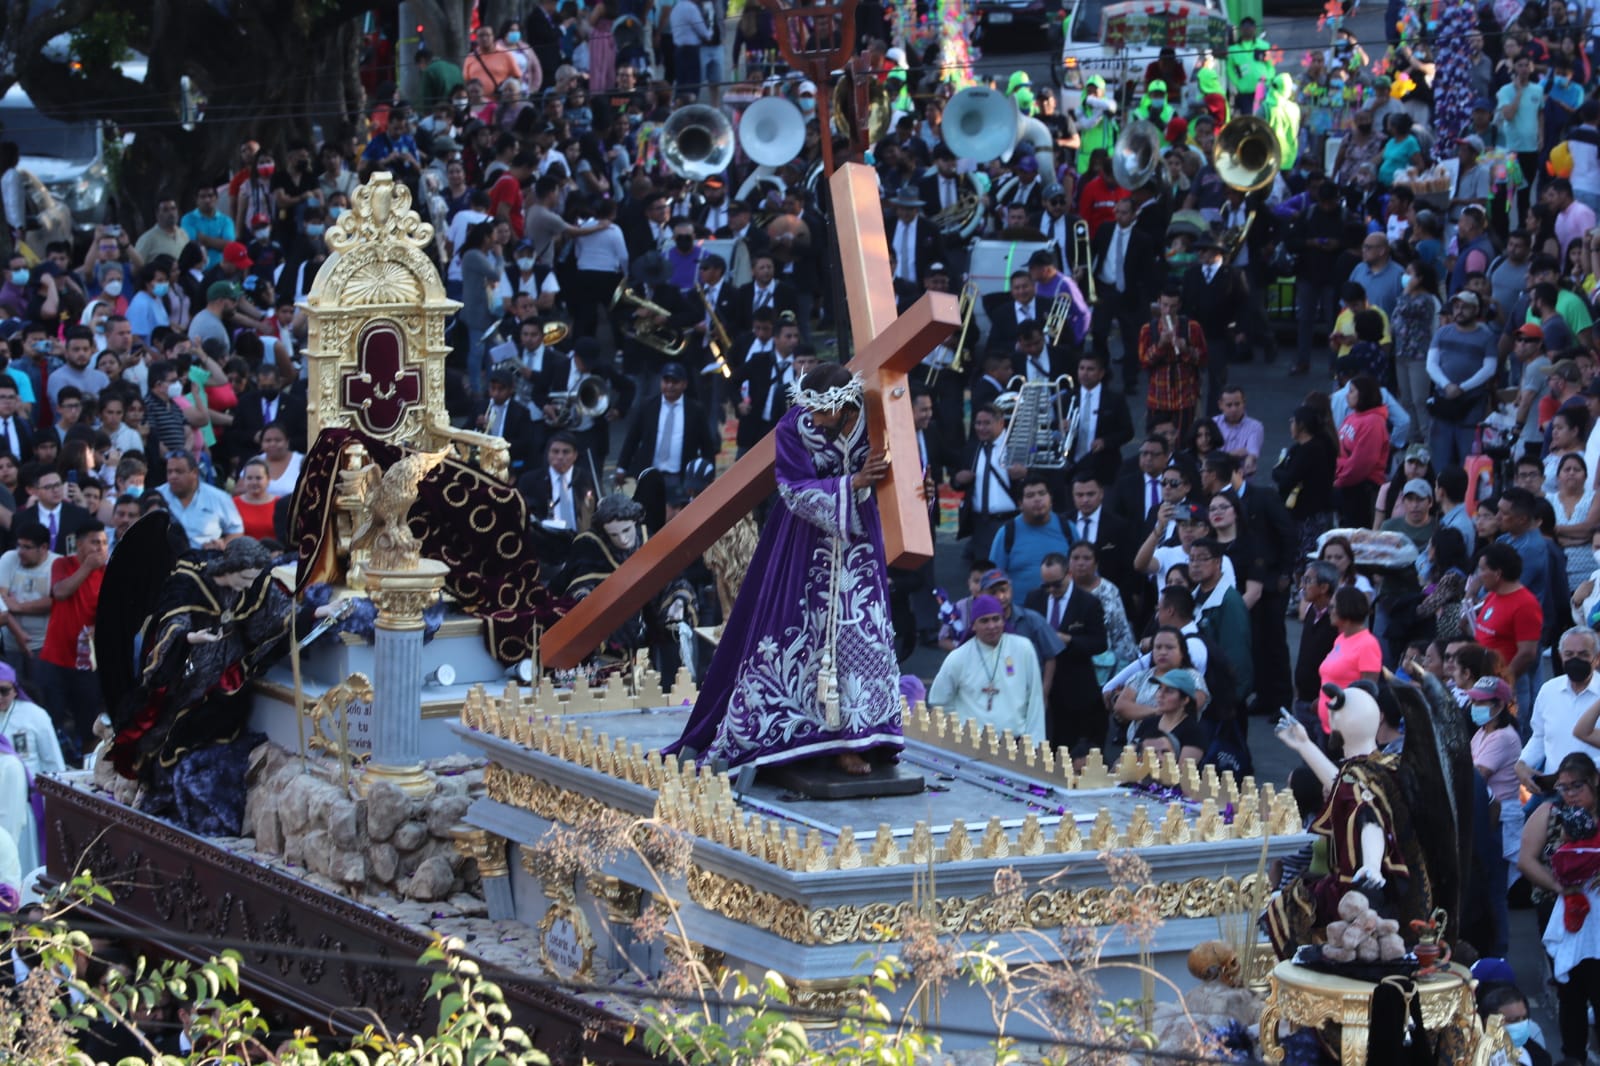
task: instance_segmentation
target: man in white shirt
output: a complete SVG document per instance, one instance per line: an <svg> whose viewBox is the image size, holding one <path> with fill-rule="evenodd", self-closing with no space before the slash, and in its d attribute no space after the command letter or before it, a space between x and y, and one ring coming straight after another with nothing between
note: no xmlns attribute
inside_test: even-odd
<svg viewBox="0 0 1600 1066"><path fill-rule="evenodd" d="M578 336L594 338L598 326L599 308L609 309L612 298L628 267L629 255L627 244L620 229L613 224L574 239L574 249L578 272L570 302L574 328ZM609 200L600 200L593 206L593 218L580 220L580 228L586 229L615 219L615 204Z"/></svg>
<svg viewBox="0 0 1600 1066"><path fill-rule="evenodd" d="M5 644L4 659L22 676L31 680L29 665L42 646L53 601L51 595L51 566L58 556L50 550L48 530L34 522L20 523L14 529L17 547L0 555L0 599L4 605Z"/></svg>
<svg viewBox="0 0 1600 1066"><path fill-rule="evenodd" d="M928 705L948 709L962 718L993 726L998 734L1010 729L1014 736L1043 740L1046 735L1042 682L1037 654L1028 638L1006 633L1002 606L995 597L984 594L971 601L973 637L947 656L928 692Z"/></svg>
<svg viewBox="0 0 1600 1066"><path fill-rule="evenodd" d="M1600 636L1590 627L1576 626L1566 630L1559 643L1559 652L1566 674L1544 683L1534 701L1528 737L1516 766L1517 776L1531 792L1538 794L1548 791L1548 781L1566 755L1575 751L1584 752L1600 763L1600 750L1573 737L1573 728L1582 714L1600 698L1600 677L1594 670L1595 655L1600 651Z"/></svg>

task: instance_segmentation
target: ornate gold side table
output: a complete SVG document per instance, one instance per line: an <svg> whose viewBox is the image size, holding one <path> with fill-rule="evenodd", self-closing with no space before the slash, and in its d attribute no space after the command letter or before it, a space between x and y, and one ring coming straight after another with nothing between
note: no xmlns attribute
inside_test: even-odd
<svg viewBox="0 0 1600 1066"><path fill-rule="evenodd" d="M1367 1052L1371 999L1376 983L1333 975L1283 961L1271 972L1269 995L1260 1020L1260 1044L1262 1059L1269 1064L1281 1063L1285 1055L1278 1038L1278 1023L1284 1022L1295 1028L1319 1028L1330 1022L1341 1026L1339 1041L1341 1066L1364 1066ZM1480 1031L1468 970L1453 963L1448 970L1417 981L1424 1026L1432 1034L1457 1025L1468 1031L1467 1044L1477 1044Z"/></svg>

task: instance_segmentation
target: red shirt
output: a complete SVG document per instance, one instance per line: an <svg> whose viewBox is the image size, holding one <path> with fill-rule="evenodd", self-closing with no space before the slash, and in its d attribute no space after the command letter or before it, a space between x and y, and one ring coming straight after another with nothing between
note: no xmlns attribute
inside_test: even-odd
<svg viewBox="0 0 1600 1066"><path fill-rule="evenodd" d="M1097 233L1101 225L1115 221L1115 203L1130 196L1129 192L1109 182L1101 175L1097 173L1083 183L1079 194L1078 213L1088 224L1090 235Z"/></svg>
<svg viewBox="0 0 1600 1066"><path fill-rule="evenodd" d="M78 639L83 629L95 625L98 600L104 572L102 568L92 573L68 599L55 599L51 610L44 641L40 653L40 660L68 669L76 669ZM53 563L51 573L52 586L58 586L77 573L81 563L76 555L60 557Z"/></svg>
<svg viewBox="0 0 1600 1066"><path fill-rule="evenodd" d="M1510 594L1489 593L1474 620L1476 642L1499 653L1508 666L1516 655L1518 642L1537 641L1541 635L1543 623L1542 609L1536 597L1525 586Z"/></svg>
<svg viewBox="0 0 1600 1066"><path fill-rule="evenodd" d="M1362 679L1363 673L1380 673L1383 667L1382 647L1376 637L1368 630L1362 630L1353 635L1337 637L1331 650L1319 665L1319 674L1322 684L1334 684L1344 688ZM1326 694L1322 692L1319 696L1318 715L1324 732L1331 732Z"/></svg>
<svg viewBox="0 0 1600 1066"><path fill-rule="evenodd" d="M524 224L523 203L523 193L517 178L506 172L494 183L488 194L490 206L488 212L491 218L497 218L499 205L508 205L510 209L509 221L515 236L520 239L523 235Z"/></svg>

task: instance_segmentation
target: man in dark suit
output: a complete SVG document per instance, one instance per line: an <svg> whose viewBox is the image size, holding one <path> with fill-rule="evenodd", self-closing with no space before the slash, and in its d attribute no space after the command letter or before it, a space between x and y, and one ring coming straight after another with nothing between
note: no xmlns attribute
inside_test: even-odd
<svg viewBox="0 0 1600 1066"><path fill-rule="evenodd" d="M490 372L488 395L476 418L476 427L484 433L502 438L507 442L511 471L516 475L537 453L533 447L534 427L527 408L514 398L515 377L509 369L495 369Z"/></svg>
<svg viewBox="0 0 1600 1066"><path fill-rule="evenodd" d="M1130 396L1139 395L1138 343L1140 330L1148 319L1152 279L1165 276L1164 270L1158 274L1154 265L1159 250L1146 233L1135 227L1134 205L1128 200L1119 200L1115 207L1115 221L1102 225L1091 240L1098 299L1092 310L1093 350L1109 363L1109 339L1113 328L1120 330L1123 347L1123 392Z"/></svg>
<svg viewBox="0 0 1600 1066"><path fill-rule="evenodd" d="M756 310L767 306L779 315L785 311L798 315L799 299L795 287L788 281L777 279L775 261L770 253L752 251L752 281L738 288L735 303L738 330L748 330Z"/></svg>
<svg viewBox="0 0 1600 1066"><path fill-rule="evenodd" d="M668 312L665 317L644 307L633 305L630 319L624 328L635 336L627 338L623 342L624 370L635 376L659 365L668 357L662 351L635 338L644 335L645 328L673 331L683 335L691 334L695 323L703 317L703 308L696 308L671 281L671 266L661 253L650 252L634 261L631 270L632 289L639 298Z"/></svg>
<svg viewBox="0 0 1600 1066"><path fill-rule="evenodd" d="M930 264L943 259L943 242L937 228L922 215L924 201L913 191L905 189L888 201L893 210L893 217L886 221L886 230L893 255L894 280L919 287Z"/></svg>
<svg viewBox="0 0 1600 1066"><path fill-rule="evenodd" d="M30 464L23 467L20 474L23 487L31 492L35 501L15 512L14 524L38 523L49 533L51 550L63 555L72 553L77 532L94 518L84 507L65 501L66 487L64 476L53 468Z"/></svg>
<svg viewBox="0 0 1600 1066"><path fill-rule="evenodd" d="M1198 260L1186 270L1181 280L1182 306L1200 326L1205 336L1208 377L1206 411L1215 410L1228 377L1228 369L1240 331L1240 316L1248 310L1250 297L1248 285L1240 271L1225 263L1222 247L1210 235L1203 235L1193 244Z"/></svg>
<svg viewBox="0 0 1600 1066"><path fill-rule="evenodd" d="M1099 555L1100 573L1118 587L1126 598L1135 583L1133 561L1141 540L1137 528L1107 505L1102 483L1085 471L1075 476L1071 489L1072 511L1070 522L1074 543L1085 541L1094 545Z"/></svg>
<svg viewBox="0 0 1600 1066"><path fill-rule="evenodd" d="M1040 567L1041 585L1027 595L1023 605L1041 615L1065 646L1055 659L1055 669L1045 699L1050 743L1071 747L1075 755L1086 754L1090 747L1100 746L1106 736L1107 712L1098 682L1093 659L1108 648L1104 611L1098 597L1077 587L1068 573L1070 562L1059 553L1053 552L1045 556ZM1092 572L1092 566L1085 566L1085 577Z"/></svg>
<svg viewBox="0 0 1600 1066"><path fill-rule="evenodd" d="M729 219L728 224L715 231L715 236L720 239L732 239L742 241L748 253L752 258L761 252L768 250L770 242L764 230L752 225L753 212L751 207L746 201L734 200L729 203L728 215Z"/></svg>
<svg viewBox="0 0 1600 1066"><path fill-rule="evenodd" d="M773 429L789 407L789 387L803 376L796 365L796 353L800 340L798 323L792 314L783 314L778 321L773 338L773 351L753 357L745 364L739 401L735 408L739 421L737 433L738 453L743 455Z"/></svg>
<svg viewBox="0 0 1600 1066"><path fill-rule="evenodd" d="M672 223L668 198L662 192L652 192L644 198L642 217L623 222L623 235L631 259L636 261L651 251L663 252L672 246Z"/></svg>
<svg viewBox="0 0 1600 1066"><path fill-rule="evenodd" d="M917 189L931 217L952 208L968 197L975 198L974 209L980 216L984 210L981 198L970 174L957 174L958 160L954 152L941 142L932 149L934 170L918 182ZM963 243L946 235L943 259L957 277L965 277L969 264L969 253Z"/></svg>
<svg viewBox="0 0 1600 1066"><path fill-rule="evenodd" d="M576 436L564 430L553 433L547 442L545 462L532 465L518 480L517 487L526 502L530 521L576 532L597 501L596 487L589 471L579 460L580 445Z"/></svg>
<svg viewBox="0 0 1600 1066"><path fill-rule="evenodd" d="M0 447L13 456L21 465L32 458L35 435L33 427L28 418L21 413L16 383L8 375L0 374Z"/></svg>
<svg viewBox="0 0 1600 1066"><path fill-rule="evenodd" d="M987 294L982 298L990 324L990 332L985 343L988 349L1013 349L1019 336L1019 328L1023 322L1043 323L1048 315L1048 303L1038 298L1034 281L1026 269L1018 269L1011 273L1008 292Z"/></svg>
<svg viewBox="0 0 1600 1066"><path fill-rule="evenodd" d="M1114 482L1120 467L1122 449L1133 439L1134 431L1130 412L1124 397L1116 394L1105 384L1107 369L1105 362L1094 352L1085 352L1078 358L1076 396L1078 420L1075 437L1071 443L1072 473L1092 473L1103 486Z"/></svg>
<svg viewBox="0 0 1600 1066"><path fill-rule="evenodd" d="M559 413L551 399L552 394L566 391L571 373L570 359L545 345L542 319L535 315L520 324L518 334L510 346L504 346L491 350L491 359L497 364L514 359L518 365L513 370L513 399L525 408L530 420L530 437L526 450L530 458L543 454L550 423Z"/></svg>
<svg viewBox="0 0 1600 1066"><path fill-rule="evenodd" d="M280 385L276 363L264 359L255 371L254 386L240 395L233 413L233 423L225 433L228 455L241 462L261 452L261 434L266 425L278 423L287 431L291 448L304 451L306 445L307 419L305 398L298 393L286 391Z"/></svg>
<svg viewBox="0 0 1600 1066"><path fill-rule="evenodd" d="M971 402L975 420L976 412L982 407L993 404L1000 395L1007 391L1008 383L1015 373L1014 353L1005 350L992 349L983 354L983 373L971 386Z"/></svg>
<svg viewBox="0 0 1600 1066"><path fill-rule="evenodd" d="M698 342L701 364L698 368L704 373L711 373L716 360L711 345L715 335L708 307L713 308L718 321L724 330L731 332L735 327L738 300L736 287L727 280L727 264L721 255L712 253L704 255L698 266L698 285L705 298L698 295L691 297L691 304L703 315L693 328ZM726 361L729 353L724 351L720 353Z"/></svg>
<svg viewBox="0 0 1600 1066"><path fill-rule="evenodd" d="M731 217L729 200L724 177L718 175L707 179L701 184L702 196L691 208L689 216L696 226L696 235L702 238L709 237L730 224Z"/></svg>
<svg viewBox="0 0 1600 1066"><path fill-rule="evenodd" d="M749 328L735 335L734 344L726 358L732 375L729 386L731 400L738 396L739 383L744 380L745 369L754 358L772 352L777 315L771 308L764 308L754 314Z"/></svg>
<svg viewBox="0 0 1600 1066"><path fill-rule="evenodd" d="M616 471L616 478L619 483L629 476L638 477L648 467L662 472L669 490L682 484L685 471L695 459L715 462L718 442L711 434L703 406L685 397L688 374L683 364L673 362L665 365L661 373L660 395L642 403L623 443Z"/></svg>
<svg viewBox="0 0 1600 1066"><path fill-rule="evenodd" d="M1008 465L1002 445L1006 422L991 403L974 407L972 438L963 457L961 467L951 478L951 486L965 493L958 530L958 538L969 538L962 557L969 563L986 557L997 530L1017 514L1022 480L1027 471L1020 465Z"/></svg>
<svg viewBox="0 0 1600 1066"><path fill-rule="evenodd" d="M1171 461L1171 444L1165 437L1153 434L1141 442L1136 457L1136 470L1121 475L1113 485L1110 497L1112 510L1120 515L1135 529L1144 529L1157 513L1163 500L1161 480Z"/></svg>

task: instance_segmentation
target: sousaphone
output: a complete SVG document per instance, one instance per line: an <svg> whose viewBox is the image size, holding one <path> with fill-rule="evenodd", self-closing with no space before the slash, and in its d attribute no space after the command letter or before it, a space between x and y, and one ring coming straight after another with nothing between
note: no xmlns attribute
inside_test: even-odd
<svg viewBox="0 0 1600 1066"><path fill-rule="evenodd" d="M733 158L734 140L731 120L721 111L712 107L698 104L684 107L672 113L660 130L659 141L662 158L675 174L693 181L702 181L727 169Z"/></svg>

